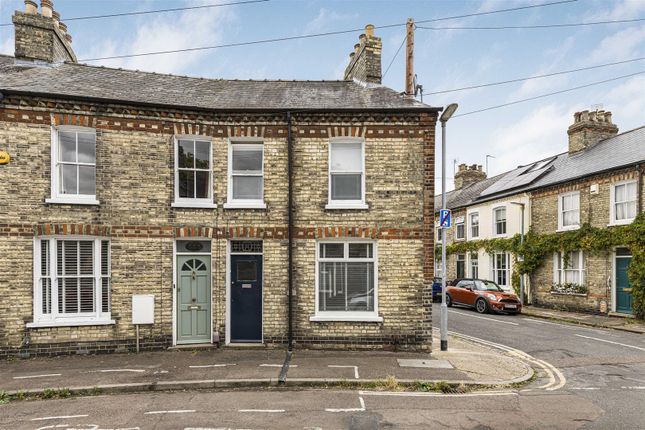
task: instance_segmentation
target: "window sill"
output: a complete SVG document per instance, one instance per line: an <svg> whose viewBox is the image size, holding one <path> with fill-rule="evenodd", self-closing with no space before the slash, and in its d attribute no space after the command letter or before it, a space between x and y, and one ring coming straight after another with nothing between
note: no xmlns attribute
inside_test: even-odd
<svg viewBox="0 0 645 430"><path fill-rule="evenodd" d="M263 202L228 202L223 205L224 209L266 209L267 205Z"/></svg>
<svg viewBox="0 0 645 430"><path fill-rule="evenodd" d="M560 227L555 231L557 232L563 232L576 230L580 229L580 225L575 225L577 226Z"/></svg>
<svg viewBox="0 0 645 430"><path fill-rule="evenodd" d="M217 208L217 204L210 202L173 202L172 204L171 202L171 207L176 208L196 208L209 209L213 209Z"/></svg>
<svg viewBox="0 0 645 430"><path fill-rule="evenodd" d="M344 316L333 316L317 315L309 317L309 321L314 322L383 322L383 317L379 316L372 315L368 316L356 316L352 315Z"/></svg>
<svg viewBox="0 0 645 430"><path fill-rule="evenodd" d="M73 199L58 197L54 197L56 198L51 198L45 199L45 203L54 204L59 204L80 205L100 205L100 202L94 198L84 199Z"/></svg>
<svg viewBox="0 0 645 430"><path fill-rule="evenodd" d="M617 226L627 225L631 224L634 220L636 218L634 218L630 219L622 220L610 222L608 225L608 227Z"/></svg>
<svg viewBox="0 0 645 430"><path fill-rule="evenodd" d="M91 320L81 321L77 320L73 321L54 321L32 322L26 324L26 328L37 328L60 327L85 326L115 325L115 320Z"/></svg>
<svg viewBox="0 0 645 430"><path fill-rule="evenodd" d="M364 203L343 204L337 203L328 203L325 207L326 210L365 210L369 209L369 205Z"/></svg>

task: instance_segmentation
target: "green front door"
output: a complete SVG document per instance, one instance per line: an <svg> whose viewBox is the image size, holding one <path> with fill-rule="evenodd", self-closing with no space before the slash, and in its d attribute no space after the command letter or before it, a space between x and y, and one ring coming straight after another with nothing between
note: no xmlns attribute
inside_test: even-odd
<svg viewBox="0 0 645 430"><path fill-rule="evenodd" d="M627 267L631 261L631 257L617 256L615 265L616 269L616 311L623 313L632 313L632 289L630 285L627 273Z"/></svg>
<svg viewBox="0 0 645 430"><path fill-rule="evenodd" d="M205 343L211 341L211 299L210 276L210 258L206 256L177 256L177 344L196 343Z"/></svg>

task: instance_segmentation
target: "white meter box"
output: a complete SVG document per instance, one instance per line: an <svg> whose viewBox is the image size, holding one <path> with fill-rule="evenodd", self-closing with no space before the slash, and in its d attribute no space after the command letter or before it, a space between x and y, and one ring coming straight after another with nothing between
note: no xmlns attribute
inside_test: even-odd
<svg viewBox="0 0 645 430"><path fill-rule="evenodd" d="M154 295L132 295L132 322L134 325L147 324L154 324Z"/></svg>

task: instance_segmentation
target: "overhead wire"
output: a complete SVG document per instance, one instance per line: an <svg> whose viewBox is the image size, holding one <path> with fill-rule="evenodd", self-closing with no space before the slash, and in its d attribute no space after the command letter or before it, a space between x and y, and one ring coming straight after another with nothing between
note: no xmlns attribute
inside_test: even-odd
<svg viewBox="0 0 645 430"><path fill-rule="evenodd" d="M452 27L439 27L415 26L419 29L438 31L453 30L497 30L520 29L534 29L557 28L600 25L605 25L623 23L629 23L645 21L645 18L636 18L632 19L613 20L578 23L545 24L541 25L502 26L498 26L478 27L474 26Z"/></svg>
<svg viewBox="0 0 645 430"><path fill-rule="evenodd" d="M244 0L240 1L225 3L209 4L205 5L182 7L174 8L139 11L118 13L101 15L84 16L65 18L65 22L82 20L86 20L110 18L131 16L151 14L172 12L220 7L226 6L259 3L271 1L269 0ZM1 23L0 27L14 25L11 23Z"/></svg>
<svg viewBox="0 0 645 430"><path fill-rule="evenodd" d="M407 39L407 34L405 35L403 39L394 55L388 65L385 71L381 76L381 79L385 78L392 65L400 52Z"/></svg>
<svg viewBox="0 0 645 430"><path fill-rule="evenodd" d="M243 42L236 42L224 44L200 47L195 47L171 50L154 51L148 52L81 59L78 61L85 62L91 62L96 61L138 57L176 53L189 52L253 45L312 38L359 32L364 31L364 28L355 28L353 29L341 30L310 34L272 38ZM558 5L575 2L579 0L561 0L561 1L516 7L483 12L478 12L467 14L420 20L416 23L424 23L464 18L499 13L504 13L514 11ZM408 23L397 23L375 26L379 29L405 26Z"/></svg>
<svg viewBox="0 0 645 430"><path fill-rule="evenodd" d="M475 89L500 85L519 82L536 79L555 76L605 67L638 61L645 60L645 56L637 58L602 64L555 72L527 77L507 80L475 85L452 89L435 91L426 93L426 95L434 95Z"/></svg>
<svg viewBox="0 0 645 430"><path fill-rule="evenodd" d="M471 111L455 115L453 115L453 118L466 116L492 110L517 104L542 98L564 93L597 85L643 74L645 73L645 71L638 72L612 78L594 82L587 84L574 87L528 98L517 100L510 102Z"/></svg>

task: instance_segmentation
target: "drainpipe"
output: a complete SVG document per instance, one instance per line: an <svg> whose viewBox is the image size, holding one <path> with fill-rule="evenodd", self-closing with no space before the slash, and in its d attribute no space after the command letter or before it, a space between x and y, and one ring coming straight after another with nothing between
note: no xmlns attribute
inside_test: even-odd
<svg viewBox="0 0 645 430"><path fill-rule="evenodd" d="M643 188L642 184L643 180L643 165L639 165L637 170L638 170L637 193L638 198L637 205L637 211L639 214L643 212Z"/></svg>
<svg viewBox="0 0 645 430"><path fill-rule="evenodd" d="M288 177L288 272L288 351L291 352L293 345L293 229L294 231L293 222L293 150L291 112L287 111L287 131Z"/></svg>

